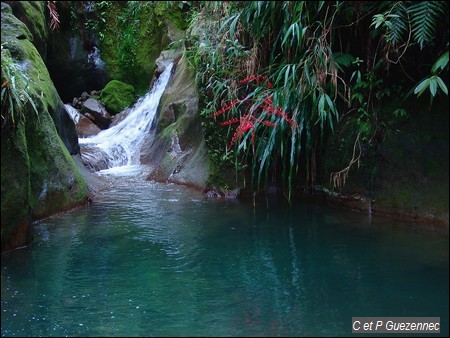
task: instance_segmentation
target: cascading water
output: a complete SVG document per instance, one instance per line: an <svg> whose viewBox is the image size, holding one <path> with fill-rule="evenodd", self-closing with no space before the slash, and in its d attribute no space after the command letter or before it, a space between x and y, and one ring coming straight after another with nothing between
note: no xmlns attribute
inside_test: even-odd
<svg viewBox="0 0 450 338"><path fill-rule="evenodd" d="M151 90L134 105L126 118L116 125L100 132L96 135L88 138L80 138L79 142L81 150L81 157L86 166L102 174L116 174L130 176L139 174L142 170L140 163L140 149L146 137L150 136L151 129L160 99L168 83L170 76L173 64L169 64L159 77Z"/></svg>

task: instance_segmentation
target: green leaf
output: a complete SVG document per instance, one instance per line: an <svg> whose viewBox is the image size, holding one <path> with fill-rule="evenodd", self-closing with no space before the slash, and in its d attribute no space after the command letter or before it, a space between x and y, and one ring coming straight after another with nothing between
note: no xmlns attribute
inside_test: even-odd
<svg viewBox="0 0 450 338"><path fill-rule="evenodd" d="M322 115L324 111L325 101L325 97L323 93L320 97L318 104L318 110L320 115Z"/></svg>
<svg viewBox="0 0 450 338"><path fill-rule="evenodd" d="M345 66L346 67L350 66L355 59L356 58L352 55L347 53L334 53L333 55L333 59L336 64Z"/></svg>
<svg viewBox="0 0 450 338"><path fill-rule="evenodd" d="M444 82L443 81L439 76L436 76L436 80L439 86L443 92L447 95L448 95L448 89Z"/></svg>
<svg viewBox="0 0 450 338"><path fill-rule="evenodd" d="M404 117L407 116L407 111L403 108L399 108L397 109L393 112L394 116L400 117Z"/></svg>
<svg viewBox="0 0 450 338"><path fill-rule="evenodd" d="M447 6L445 1L417 1L410 6L408 10L411 20L413 38L415 42L419 43L420 48L423 49L424 45L431 41L434 36L435 31L440 15L444 13L444 8Z"/></svg>
<svg viewBox="0 0 450 338"><path fill-rule="evenodd" d="M430 80L430 84L429 86L431 94L434 97L436 95L437 87L437 82L435 78L436 77L431 77Z"/></svg>
<svg viewBox="0 0 450 338"><path fill-rule="evenodd" d="M385 18L383 14L377 14L373 16L372 20L372 24L369 26L375 26L375 30L376 29L382 24L385 22Z"/></svg>
<svg viewBox="0 0 450 338"><path fill-rule="evenodd" d="M286 68L284 83L285 88L286 87L288 83L289 78L290 68L291 65L287 65Z"/></svg>
<svg viewBox="0 0 450 338"><path fill-rule="evenodd" d="M440 56L437 61L433 64L431 71L432 73L436 73L439 69L443 70L448 64L449 60L449 53L447 50L447 52Z"/></svg>
<svg viewBox="0 0 450 338"><path fill-rule="evenodd" d="M418 94L418 97L427 89L430 84L430 80L431 79L427 78L420 83L416 87L414 91L414 94Z"/></svg>

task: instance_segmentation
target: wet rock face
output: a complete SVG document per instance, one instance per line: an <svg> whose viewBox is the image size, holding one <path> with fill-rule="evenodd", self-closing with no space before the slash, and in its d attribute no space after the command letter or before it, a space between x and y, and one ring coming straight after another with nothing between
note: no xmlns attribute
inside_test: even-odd
<svg viewBox="0 0 450 338"><path fill-rule="evenodd" d="M86 202L88 193L86 185L75 165L71 155L79 152L78 139L73 121L68 115L39 52L33 44L33 36L25 25L13 15L10 7L2 2L1 6L2 74L6 67L15 78L15 91L25 91L37 110L30 105L26 105L21 112L24 116L18 116L13 125L2 127L1 159L1 241L2 251L27 244L31 237L31 228L32 220L41 218ZM32 81L19 81L22 77Z"/></svg>
<svg viewBox="0 0 450 338"><path fill-rule="evenodd" d="M158 131L155 140L145 143L141 150L141 163L151 165L154 169L147 179L164 182L171 182L191 186L204 191L209 173L209 165L208 156L203 137L198 107L198 95L193 72L189 67L186 59L177 57L175 53L172 60L175 60L172 78L162 97L158 108L159 116L157 125ZM168 59L167 54L162 54L160 65L166 64Z"/></svg>
<svg viewBox="0 0 450 338"><path fill-rule="evenodd" d="M94 172L110 168L111 166L110 160L108 154L94 146L85 145L82 152L81 156L84 164L88 169L89 171Z"/></svg>
<svg viewBox="0 0 450 338"><path fill-rule="evenodd" d="M388 124L391 132L385 132L382 142L370 144L362 144L361 161L360 166L351 169L345 184L337 188L329 178L330 172L336 172L347 166L352 157L353 147L358 132L358 128L347 128L353 121L343 124L338 124L334 134L328 139L323 158L323 181L328 200L350 208L407 219L425 221L444 225L448 230L449 218L449 174L449 142L449 102L447 97L437 97L432 106L432 115L422 113L430 108L428 99L420 98L405 102L405 107L410 115L407 119L392 122ZM385 106L389 108L391 103L387 101Z"/></svg>
<svg viewBox="0 0 450 338"><path fill-rule="evenodd" d="M92 136L98 134L101 130L98 126L93 123L90 119L84 116L81 116L79 121L76 125L76 129L79 136L80 137L87 137Z"/></svg>

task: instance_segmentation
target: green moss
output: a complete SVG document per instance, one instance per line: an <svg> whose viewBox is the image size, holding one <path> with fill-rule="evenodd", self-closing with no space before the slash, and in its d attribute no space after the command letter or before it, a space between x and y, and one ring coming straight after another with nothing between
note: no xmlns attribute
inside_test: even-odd
<svg viewBox="0 0 450 338"><path fill-rule="evenodd" d="M7 13L12 13L11 7L3 2L1 3L2 15L1 21L2 31L2 44L5 38L3 36L3 32L8 32L9 38L13 38L12 37L23 40L26 39L33 42L33 37L26 25L24 24L12 15Z"/></svg>
<svg viewBox="0 0 450 338"><path fill-rule="evenodd" d="M171 140L172 136L177 132L177 125L174 123L168 126L163 129L160 135L160 138L164 140Z"/></svg>
<svg viewBox="0 0 450 338"><path fill-rule="evenodd" d="M31 41L33 38L25 33L20 33L20 38L17 37L19 32L27 32L28 30L24 24L12 15L2 15L2 42L3 48L8 50L11 56L15 61L15 66L24 80L24 89L33 100L36 106L38 111L42 110L48 112L56 124L57 130L64 143L71 153L76 152L77 142L77 135L72 121L65 111L64 106L52 81L42 58Z"/></svg>
<svg viewBox="0 0 450 338"><path fill-rule="evenodd" d="M116 80L111 80L105 87L102 91L100 97L103 102L109 111L113 113L118 113L135 102L136 97L134 88L132 85Z"/></svg>
<svg viewBox="0 0 450 338"><path fill-rule="evenodd" d="M29 146L29 152L33 154L30 158L30 171L32 179L31 186L33 201L32 205L33 211L33 217L40 218L50 215L58 211L67 209L84 201L87 195L87 187L74 163L72 158L56 132L56 130L48 115L45 114L40 117L40 121L39 125L31 124L27 124L27 137Z"/></svg>
<svg viewBox="0 0 450 338"><path fill-rule="evenodd" d="M182 13L181 11L172 9L172 10L167 13L166 17L168 20L172 20L172 21L177 29L181 30L185 30L188 28L188 24L185 19L187 16Z"/></svg>
<svg viewBox="0 0 450 338"><path fill-rule="evenodd" d="M26 25L33 37L32 41L38 50L41 56L44 58L46 57L46 50L48 34L48 30L46 22L46 10L44 1L11 1L10 3L12 7L13 14Z"/></svg>
<svg viewBox="0 0 450 338"><path fill-rule="evenodd" d="M155 61L162 50L166 49L171 40L168 34L168 23L174 22L173 18L177 17L175 25L184 25L180 10L174 6L169 6L163 2L111 2L111 6L104 13L103 17L105 22L100 28L102 38L100 44L102 59L105 61L110 78L122 81L133 85L138 96L148 92L150 83L155 67ZM167 8L172 8L169 12Z"/></svg>
<svg viewBox="0 0 450 338"><path fill-rule="evenodd" d="M157 14L160 21L168 21L165 23L170 24L170 23L174 24L175 28L181 30L186 30L188 27L188 22L184 19L187 17L176 4L172 3L162 2L157 2L155 9L155 13Z"/></svg>

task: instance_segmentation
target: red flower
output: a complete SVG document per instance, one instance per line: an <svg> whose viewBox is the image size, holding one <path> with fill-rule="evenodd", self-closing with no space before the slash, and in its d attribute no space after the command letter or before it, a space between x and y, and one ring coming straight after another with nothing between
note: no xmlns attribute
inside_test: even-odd
<svg viewBox="0 0 450 338"><path fill-rule="evenodd" d="M235 117L236 118L233 118L227 121L225 121L221 123L220 124L220 125L225 126L239 122L239 119Z"/></svg>
<svg viewBox="0 0 450 338"><path fill-rule="evenodd" d="M254 117L250 116L244 116L240 118L240 124L235 131L233 135L230 143L228 149L232 149L231 148L236 139L240 140L245 133L249 130L252 130L252 142L254 145L254 126L253 122L250 121L250 119L255 119Z"/></svg>
<svg viewBox="0 0 450 338"><path fill-rule="evenodd" d="M236 99L226 106L220 110L212 114L211 117L215 117L226 112L226 111L230 109L239 103L240 101Z"/></svg>

